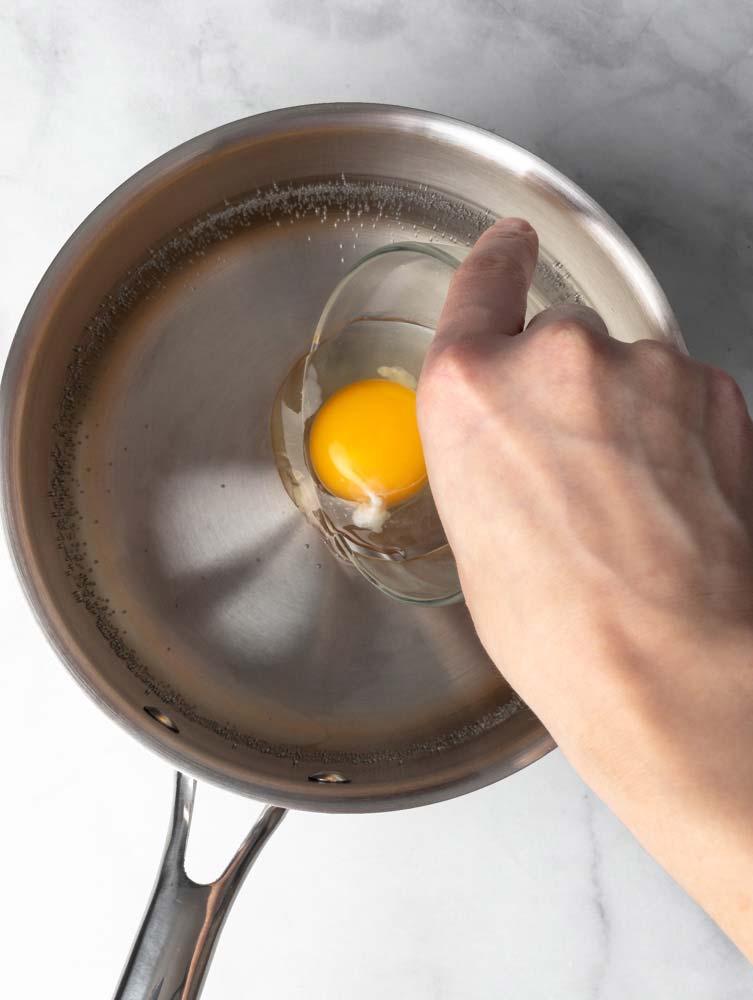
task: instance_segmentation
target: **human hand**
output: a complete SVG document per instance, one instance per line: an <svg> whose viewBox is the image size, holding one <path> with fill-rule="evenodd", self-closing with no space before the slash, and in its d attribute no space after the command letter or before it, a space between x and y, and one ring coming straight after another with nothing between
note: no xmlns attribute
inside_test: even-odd
<svg viewBox="0 0 753 1000"><path fill-rule="evenodd" d="M593 311L575 306L544 311L522 332L526 299L538 252L536 233L522 220L503 220L484 234L456 274L418 387L418 415L431 487L458 566L464 594L482 643L506 677L547 726L575 767L666 868L703 904L749 956L753 953L753 428L740 390L729 375L698 363L657 342L620 343L609 338L603 322Z"/></svg>

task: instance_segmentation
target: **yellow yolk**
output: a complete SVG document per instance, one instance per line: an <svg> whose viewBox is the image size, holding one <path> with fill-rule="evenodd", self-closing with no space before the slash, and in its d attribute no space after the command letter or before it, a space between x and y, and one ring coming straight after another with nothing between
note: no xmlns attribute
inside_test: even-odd
<svg viewBox="0 0 753 1000"><path fill-rule="evenodd" d="M312 423L309 440L309 453L316 475L327 490L340 498L360 504L377 502L389 508L414 495L426 483L426 471L416 416L416 395L414 391L397 383L380 379L369 379L350 384L332 395L317 412Z"/></svg>

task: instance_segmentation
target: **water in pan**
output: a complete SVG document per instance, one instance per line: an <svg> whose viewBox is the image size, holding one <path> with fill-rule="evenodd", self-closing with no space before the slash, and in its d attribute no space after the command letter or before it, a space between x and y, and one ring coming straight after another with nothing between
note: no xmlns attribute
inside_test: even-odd
<svg viewBox="0 0 753 1000"><path fill-rule="evenodd" d="M56 426L51 497L61 550L76 598L91 614L113 651L144 684L145 693L168 705L179 723L180 715L240 745L294 760L364 763L399 760L416 752L460 743L507 719L520 705L469 640L470 630L459 609L434 617L431 632L408 618L414 637L407 645L397 610L401 663L382 612L374 606L370 641L383 669L366 711L336 668L363 655L355 634L324 639L289 614L304 587L306 601L316 600L318 554L312 541L309 564L302 566L304 536L295 535L295 561L287 548L272 567L272 539L295 534L270 455L265 453L272 398L287 369L304 350L324 298L350 263L378 244L407 239L469 244L491 222L488 214L430 191L391 183L338 178L258 192L197 219L147 253L87 324L73 356ZM294 268L293 283L304 286L315 255L318 284L297 297L284 287L268 308L280 325L266 340L242 343L245 315L253 315L255 299L282 267ZM235 422L203 419L250 396L248 414L256 480L251 493L236 460L250 433ZM534 294L544 303L577 297L577 290L555 263L543 260L537 272ZM215 462L211 487L197 504L182 480L184 457L201 450ZM232 249L248 238L258 242L269 270L242 281L232 269L249 263ZM323 573L347 617L357 615L369 598ZM206 372L196 375L196 338L206 336L220 301L225 327L216 331L218 349L200 355ZM290 582L282 602L268 603L266 566ZM352 719L352 732L341 730L330 744L327 735L334 704ZM298 657L312 664L297 675L294 697L282 665ZM173 395L156 420L152 411L166 391L156 381L168 373ZM295 746L269 720L284 702L288 713L280 728L295 735ZM261 576L248 606L248 568ZM255 497L253 538L245 533L251 497ZM227 558L220 580L212 576L219 553ZM288 619L277 620L278 606L287 601ZM389 731L407 738L386 746ZM205 285L216 285L216 299L206 298ZM402 663L411 661L414 674L406 680ZM254 372L257 365L270 373L263 381ZM405 715L395 705L399 688Z"/></svg>

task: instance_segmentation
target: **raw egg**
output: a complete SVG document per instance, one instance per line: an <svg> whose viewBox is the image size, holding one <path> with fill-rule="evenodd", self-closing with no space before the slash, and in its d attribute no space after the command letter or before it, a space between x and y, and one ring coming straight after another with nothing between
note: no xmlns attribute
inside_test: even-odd
<svg viewBox="0 0 753 1000"><path fill-rule="evenodd" d="M308 445L310 460L318 480L333 496L370 508L392 508L417 494L426 483L427 476L416 416L416 393L405 385L389 380L373 378L352 383L338 390L325 401L313 418Z"/></svg>

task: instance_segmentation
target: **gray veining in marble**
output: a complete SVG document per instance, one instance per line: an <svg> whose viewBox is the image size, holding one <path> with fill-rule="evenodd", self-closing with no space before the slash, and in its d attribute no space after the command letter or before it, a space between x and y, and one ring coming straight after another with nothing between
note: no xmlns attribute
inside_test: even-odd
<svg viewBox="0 0 753 1000"><path fill-rule="evenodd" d="M330 100L382 101L426 108L478 123L525 145L573 177L619 221L652 264L673 303L693 355L733 371L753 401L753 6L749 0L573 0L431 0L152 2L9 0L0 12L3 118L0 331L3 352L41 272L80 219L117 184L165 149L225 121L279 106ZM293 816L251 879L228 924L205 993L207 1000L230 996L436 1000L740 1000L753 996L753 969L586 789L558 753L522 774L467 798L410 813L368 817ZM2 835L9 896L23 900L13 926L21 929L3 972L9 996L28 995L28 969L33 970L35 996L58 994L63 979L81 996L106 996L113 986L149 888L161 843L170 776L82 699L41 641L4 556L0 568L5 670L0 685L4 704L17 706L2 736L29 746L27 770L6 777L5 802L24 816ZM248 804L209 792L205 861L234 822L232 841L247 821ZM56 815L56 865L48 879L50 899L29 898L24 872L47 847L46 818Z"/></svg>
<svg viewBox="0 0 753 1000"><path fill-rule="evenodd" d="M611 924L609 908L605 897L602 871L604 862L600 841L595 830L594 803L589 793L584 793L583 800L586 815L584 825L587 834L590 863L589 871L593 905L596 914L599 937L598 959L593 972L593 980L591 986L591 1000L599 1000L603 995L603 988L609 972L611 949Z"/></svg>

